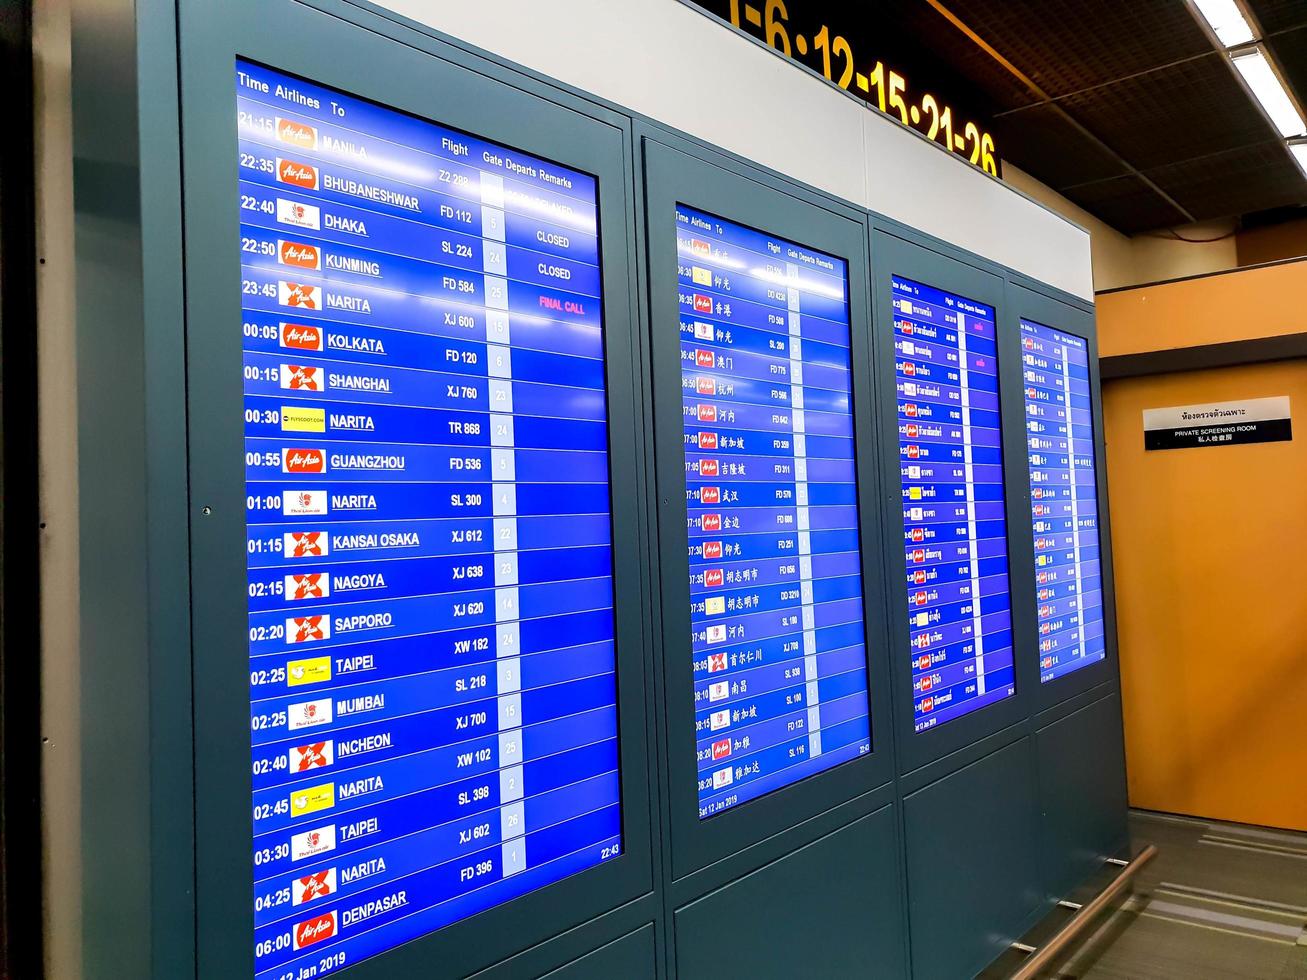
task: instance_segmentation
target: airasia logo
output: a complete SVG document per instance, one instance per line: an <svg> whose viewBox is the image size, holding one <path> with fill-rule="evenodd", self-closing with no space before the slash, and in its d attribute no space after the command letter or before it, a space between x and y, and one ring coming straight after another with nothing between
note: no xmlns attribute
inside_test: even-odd
<svg viewBox="0 0 1307 980"><path fill-rule="evenodd" d="M924 714L933 711L934 705L933 697L928 697L921 702L921 710Z"/></svg>
<svg viewBox="0 0 1307 980"><path fill-rule="evenodd" d="M714 367L716 362L715 357L712 351L704 350L696 350L695 355L695 360L696 366L710 368Z"/></svg>
<svg viewBox="0 0 1307 980"><path fill-rule="evenodd" d="M700 463L699 475L702 477L716 477L720 475L720 468L718 460L702 460Z"/></svg>
<svg viewBox="0 0 1307 980"><path fill-rule="evenodd" d="M911 540L918 543L924 541L925 536L924 529L916 528L911 531Z"/></svg>
<svg viewBox="0 0 1307 980"><path fill-rule="evenodd" d="M904 375L910 377L916 375L916 365L912 362L904 362L902 369Z"/></svg>
<svg viewBox="0 0 1307 980"><path fill-rule="evenodd" d="M702 450L716 450L718 447L718 434L710 432L700 432L698 439L698 447Z"/></svg>
<svg viewBox="0 0 1307 980"><path fill-rule="evenodd" d="M326 472L326 462L324 454L319 449L305 448L289 448L283 451L283 472L290 474L320 474Z"/></svg>
<svg viewBox="0 0 1307 980"><path fill-rule="evenodd" d="M321 391L323 387L320 380L322 376L321 368L315 366L293 365L282 365L281 376L281 387L288 390Z"/></svg>
<svg viewBox="0 0 1307 980"><path fill-rule="evenodd" d="M291 532L288 536L290 540L289 556L293 558L318 557L327 554L327 549L324 537L325 532L315 531L313 532Z"/></svg>
<svg viewBox="0 0 1307 980"><path fill-rule="evenodd" d="M320 615L316 616L294 618L288 621L287 638L287 643L304 643L322 640L329 637L330 621L328 617Z"/></svg>
<svg viewBox="0 0 1307 980"><path fill-rule="evenodd" d="M906 404L904 407L904 413L906 417L915 418L918 416L918 408L916 404Z"/></svg>
<svg viewBox="0 0 1307 980"><path fill-rule="evenodd" d="M720 488L716 487L703 487L700 492L700 503L707 505L715 505L721 503L721 495Z"/></svg>
<svg viewBox="0 0 1307 980"><path fill-rule="evenodd" d="M928 580L928 574L923 570L917 571L912 574L911 579L913 584L925 584Z"/></svg>
<svg viewBox="0 0 1307 980"><path fill-rule="evenodd" d="M323 336L322 331L313 326L303 324L287 323L281 323L281 347L286 348L313 351L323 351Z"/></svg>
<svg viewBox="0 0 1307 980"><path fill-rule="evenodd" d="M718 414L716 406L710 405L698 405L698 420L701 422L716 422L718 418Z"/></svg>
<svg viewBox="0 0 1307 980"><path fill-rule="evenodd" d="M318 271L321 267L321 258L319 250L311 245L283 240L279 240L278 244L279 252L280 264Z"/></svg>
<svg viewBox="0 0 1307 980"><path fill-rule="evenodd" d="M722 542L719 541L715 542L705 542L703 546L703 558L710 560L720 559L723 553Z"/></svg>
<svg viewBox="0 0 1307 980"><path fill-rule="evenodd" d="M279 282L279 301L281 305L296 308L312 310L319 309L318 287L313 285L289 282Z"/></svg>
<svg viewBox="0 0 1307 980"><path fill-rule="evenodd" d="M295 121L277 117L275 121L277 139L282 142L296 146L303 149L317 149L317 131L315 127Z"/></svg>
<svg viewBox="0 0 1307 980"><path fill-rule="evenodd" d="M928 675L921 678L920 685L920 690L924 692L933 689L933 676Z"/></svg>
<svg viewBox="0 0 1307 980"><path fill-rule="evenodd" d="M697 313L713 313L713 302L711 297L701 294L695 294L693 302L694 304L694 311Z"/></svg>
<svg viewBox="0 0 1307 980"><path fill-rule="evenodd" d="M318 169L314 166L287 159L277 158L277 179L281 182L305 189L318 190Z"/></svg>
<svg viewBox="0 0 1307 980"><path fill-rule="evenodd" d="M295 772L306 772L318 768L325 768L330 764L331 760L327 750L328 743L325 741L308 745L295 747Z"/></svg>
<svg viewBox="0 0 1307 980"><path fill-rule="evenodd" d="M920 456L920 446L912 445L907 448L907 457L911 459L918 459Z"/></svg>
<svg viewBox="0 0 1307 980"><path fill-rule="evenodd" d="M704 515L701 520L701 527L703 531L717 531L721 530L721 518L720 514L713 514L711 515Z"/></svg>
<svg viewBox="0 0 1307 980"><path fill-rule="evenodd" d="M326 594L323 581L325 576L322 572L292 576L293 588L289 597L293 600L302 600L314 598L323 598Z"/></svg>
<svg viewBox="0 0 1307 980"><path fill-rule="evenodd" d="M297 924L294 929L293 937L294 949L301 949L335 936L337 928L336 913L332 911Z"/></svg>
<svg viewBox="0 0 1307 980"><path fill-rule="evenodd" d="M732 748L731 739L727 738L714 742L712 746L712 757L714 761L727 757L731 754Z"/></svg>
<svg viewBox="0 0 1307 980"><path fill-rule="evenodd" d="M919 426L916 424L908 424L905 429L905 436L908 438L917 438L919 434Z"/></svg>
<svg viewBox="0 0 1307 980"><path fill-rule="evenodd" d="M716 393L716 382L711 378L705 378L701 377L696 379L696 389L697 393L711 395Z"/></svg>
<svg viewBox="0 0 1307 980"><path fill-rule="evenodd" d="M914 563L920 563L925 561L925 551L922 549L918 549L911 552L910 560Z"/></svg>
<svg viewBox="0 0 1307 980"><path fill-rule="evenodd" d="M704 574L704 585L708 588L716 588L721 587L724 583L724 573L723 569L707 569Z"/></svg>
<svg viewBox="0 0 1307 980"><path fill-rule="evenodd" d="M707 667L709 673L713 673L723 671L728 668L727 654L723 653L715 653L708 656Z"/></svg>

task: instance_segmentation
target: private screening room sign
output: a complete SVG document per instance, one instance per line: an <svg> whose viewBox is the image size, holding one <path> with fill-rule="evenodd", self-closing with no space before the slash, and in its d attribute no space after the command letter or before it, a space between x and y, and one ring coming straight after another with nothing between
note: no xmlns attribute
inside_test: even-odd
<svg viewBox="0 0 1307 980"><path fill-rule="evenodd" d="M1241 401L1144 410L1143 423L1146 450L1163 450L1292 440L1290 401L1288 396Z"/></svg>

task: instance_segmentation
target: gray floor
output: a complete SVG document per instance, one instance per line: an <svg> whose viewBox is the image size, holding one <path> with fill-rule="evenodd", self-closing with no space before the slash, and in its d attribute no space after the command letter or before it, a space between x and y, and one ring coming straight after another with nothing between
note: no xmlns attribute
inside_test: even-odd
<svg viewBox="0 0 1307 980"><path fill-rule="evenodd" d="M1131 830L1137 847L1148 841L1159 846L1159 855L1141 871L1132 897L1102 924L1060 967L1055 976L1069 980L1154 980L1307 980L1307 835L1137 811L1131 814Z"/></svg>

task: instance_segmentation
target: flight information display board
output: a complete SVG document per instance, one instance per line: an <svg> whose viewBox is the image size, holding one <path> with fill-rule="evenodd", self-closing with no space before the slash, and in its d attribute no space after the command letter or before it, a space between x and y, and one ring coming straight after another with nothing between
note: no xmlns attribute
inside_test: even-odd
<svg viewBox="0 0 1307 980"><path fill-rule="evenodd" d="M1097 502L1097 484L1088 346L1084 339L1031 321L1021 320L1023 367L1032 504L1041 682L1047 682L1106 658L1101 558Z"/></svg>
<svg viewBox="0 0 1307 980"><path fill-rule="evenodd" d="M685 468L699 814L702 820L871 751L852 396L847 262L690 208L676 207Z"/></svg>
<svg viewBox="0 0 1307 980"><path fill-rule="evenodd" d="M995 310L991 306L896 276L893 280L896 385L910 648L912 670L914 731L922 732L1015 694L1015 681L1005 508Z"/></svg>
<svg viewBox="0 0 1307 980"><path fill-rule="evenodd" d="M240 220L253 796L254 951L257 977L311 976L333 971L609 859L621 852L608 439L596 181L590 176L254 64L236 63L239 187L231 205Z"/></svg>

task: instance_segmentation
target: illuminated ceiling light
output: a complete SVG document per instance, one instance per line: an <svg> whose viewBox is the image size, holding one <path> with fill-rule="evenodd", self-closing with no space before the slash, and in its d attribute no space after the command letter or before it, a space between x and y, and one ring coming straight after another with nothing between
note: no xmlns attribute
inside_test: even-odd
<svg viewBox="0 0 1307 980"><path fill-rule="evenodd" d="M1289 142L1288 147L1306 177L1307 175L1307 141Z"/></svg>
<svg viewBox="0 0 1307 980"><path fill-rule="evenodd" d="M1303 135L1307 130L1302 117L1261 46L1231 54L1233 63L1282 136L1287 138Z"/></svg>
<svg viewBox="0 0 1307 980"><path fill-rule="evenodd" d="M1235 0L1194 0L1195 5L1222 44L1228 49L1254 41L1255 35L1250 25Z"/></svg>

